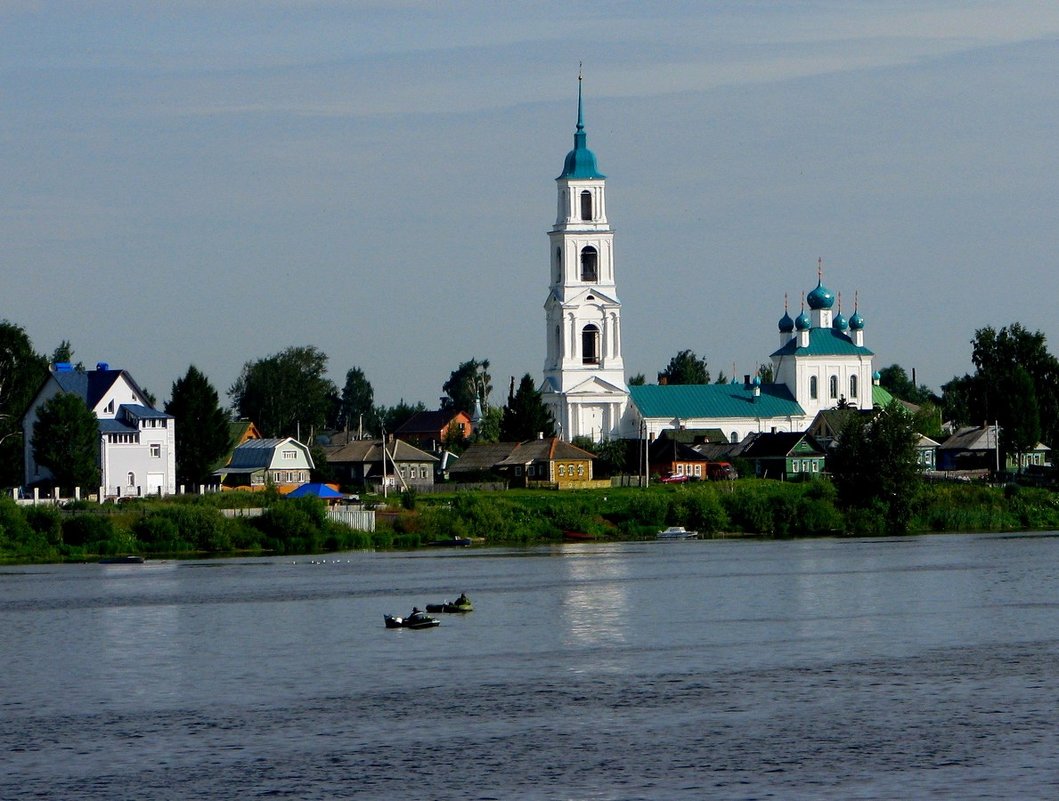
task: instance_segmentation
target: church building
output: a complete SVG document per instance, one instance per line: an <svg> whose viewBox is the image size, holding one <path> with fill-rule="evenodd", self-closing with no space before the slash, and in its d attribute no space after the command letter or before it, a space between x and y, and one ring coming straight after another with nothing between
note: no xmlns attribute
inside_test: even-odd
<svg viewBox="0 0 1059 801"><path fill-rule="evenodd" d="M568 441L582 435L596 441L621 436L629 407L621 345L621 304L617 296L614 267L613 232L607 220L606 177L598 170L594 153L588 149L583 117L581 79L579 75L577 120L573 149L567 154L562 174L557 178L558 206L556 222L549 233L551 281L545 306L547 343L542 398L556 420L559 436Z"/></svg>

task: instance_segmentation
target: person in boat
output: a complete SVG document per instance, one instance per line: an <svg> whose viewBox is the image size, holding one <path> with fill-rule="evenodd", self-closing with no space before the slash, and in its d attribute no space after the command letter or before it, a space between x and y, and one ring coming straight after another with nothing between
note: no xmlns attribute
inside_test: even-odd
<svg viewBox="0 0 1059 801"><path fill-rule="evenodd" d="M416 606L414 606L412 612L409 614L408 619L413 619L423 614L422 610L421 610Z"/></svg>
<svg viewBox="0 0 1059 801"><path fill-rule="evenodd" d="M471 603L469 599L466 594L461 592L460 596L453 602L453 605L458 606L470 605Z"/></svg>

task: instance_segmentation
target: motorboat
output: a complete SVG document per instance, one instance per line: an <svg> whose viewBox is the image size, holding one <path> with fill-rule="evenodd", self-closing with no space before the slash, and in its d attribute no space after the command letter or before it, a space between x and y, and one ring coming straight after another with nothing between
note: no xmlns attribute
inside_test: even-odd
<svg viewBox="0 0 1059 801"><path fill-rule="evenodd" d="M454 536L450 539L428 541L428 545L434 547L469 547L472 543L472 539L465 537Z"/></svg>
<svg viewBox="0 0 1059 801"><path fill-rule="evenodd" d="M143 556L135 555L126 555L122 556L103 557L99 560L99 564L113 565L120 564L141 564L145 563L145 559Z"/></svg>
<svg viewBox="0 0 1059 801"><path fill-rule="evenodd" d="M384 615L385 624L387 628L398 628L421 629L435 627L440 625L440 620L430 616L423 612L415 612L407 617Z"/></svg>
<svg viewBox="0 0 1059 801"><path fill-rule="evenodd" d="M696 531L690 531L681 526L671 526L658 532L656 536L658 540L683 540L698 539L700 534Z"/></svg>

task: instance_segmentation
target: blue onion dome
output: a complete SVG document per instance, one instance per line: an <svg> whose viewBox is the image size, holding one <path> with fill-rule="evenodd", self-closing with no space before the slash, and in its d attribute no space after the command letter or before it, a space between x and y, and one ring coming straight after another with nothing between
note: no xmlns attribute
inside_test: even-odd
<svg viewBox="0 0 1059 801"><path fill-rule="evenodd" d="M582 103L581 77L579 74L578 95L578 111L576 129L574 137L574 147L566 156L563 172L558 179L604 179L605 177L598 169L595 155L587 146L587 136L584 130Z"/></svg>
<svg viewBox="0 0 1059 801"><path fill-rule="evenodd" d="M841 312L838 312L833 319L832 326L835 331L845 331L849 328L849 324L844 316Z"/></svg>
<svg viewBox="0 0 1059 801"><path fill-rule="evenodd" d="M873 381L877 381L875 382L881 381L881 372L877 371L876 370L873 374Z"/></svg>
<svg viewBox="0 0 1059 801"><path fill-rule="evenodd" d="M849 320L849 328L852 330L863 330L864 326L864 318L856 310Z"/></svg>
<svg viewBox="0 0 1059 801"><path fill-rule="evenodd" d="M780 333L789 333L793 331L795 326L794 320L790 316L786 309L783 317L779 320L778 327Z"/></svg>
<svg viewBox="0 0 1059 801"><path fill-rule="evenodd" d="M818 281L817 287L809 292L806 299L810 308L815 310L832 308L835 298L832 292L825 287Z"/></svg>
<svg viewBox="0 0 1059 801"><path fill-rule="evenodd" d="M795 326L798 331L803 331L811 328L811 321L809 315L803 310L796 319L795 322Z"/></svg>
<svg viewBox="0 0 1059 801"><path fill-rule="evenodd" d="M762 383L762 381L759 375L757 375L752 379L752 384L756 387L760 387Z"/></svg>

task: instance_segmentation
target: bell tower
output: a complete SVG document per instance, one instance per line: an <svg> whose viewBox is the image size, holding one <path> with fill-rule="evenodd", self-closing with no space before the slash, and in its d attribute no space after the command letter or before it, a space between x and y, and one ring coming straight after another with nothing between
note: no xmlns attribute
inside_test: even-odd
<svg viewBox="0 0 1059 801"><path fill-rule="evenodd" d="M584 125L581 80L579 73L577 121L573 149L567 154L562 174L556 179L558 193L556 222L548 233L550 248L550 287L545 305L547 344L542 399L550 408L564 440L584 436L599 441L619 436L629 404L621 349L620 302L617 297L613 253L613 232L607 220L605 176L598 170L594 153L588 149Z"/></svg>

